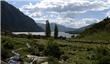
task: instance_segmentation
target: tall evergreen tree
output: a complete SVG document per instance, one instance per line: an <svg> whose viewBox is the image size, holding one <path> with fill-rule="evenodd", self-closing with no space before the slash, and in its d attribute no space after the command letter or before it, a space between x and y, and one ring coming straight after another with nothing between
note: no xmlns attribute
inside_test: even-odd
<svg viewBox="0 0 110 64"><path fill-rule="evenodd" d="M55 24L54 33L54 38L57 38L58 36L58 29L57 24Z"/></svg>
<svg viewBox="0 0 110 64"><path fill-rule="evenodd" d="M46 37L50 37L51 36L51 32L50 25L48 20L46 20L46 32L45 30Z"/></svg>

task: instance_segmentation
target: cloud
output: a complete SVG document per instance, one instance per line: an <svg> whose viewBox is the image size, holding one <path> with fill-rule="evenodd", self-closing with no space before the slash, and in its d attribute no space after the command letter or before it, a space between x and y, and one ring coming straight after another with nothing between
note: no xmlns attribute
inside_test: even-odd
<svg viewBox="0 0 110 64"><path fill-rule="evenodd" d="M19 9L23 12L31 17L35 20L39 22L42 22L48 19L51 21L49 22L54 22L60 24L62 24L66 26L71 27L71 26L76 27L76 28L81 27L94 23L98 21L99 20L95 18L91 18L85 17L87 18L83 17L85 18L81 17L83 18L78 20L74 17L81 16L79 15L92 11L90 12L94 11L98 11L102 12L101 11L103 12L105 10L110 9L110 0L40 0L40 2L36 2L36 4L34 4L30 2L29 4L25 5L20 8ZM110 12L109 12L106 14L110 16Z"/></svg>
<svg viewBox="0 0 110 64"><path fill-rule="evenodd" d="M78 28L86 26L100 21L100 20L93 18L87 18L79 19L65 18L60 18L62 17L55 19L56 20L53 19L49 19L50 22L53 23L61 24L66 26L67 27ZM44 22L45 24L45 20L43 20Z"/></svg>
<svg viewBox="0 0 110 64"><path fill-rule="evenodd" d="M106 14L106 16L110 17L110 12L109 10Z"/></svg>
<svg viewBox="0 0 110 64"><path fill-rule="evenodd" d="M101 1L97 1L97 0L92 2L88 0L55 0L47 1L49 0L44 0L42 1L36 5L38 8L42 8L47 10L48 11L62 12L68 12L66 11L77 12L77 13L80 12L94 11L101 11L109 8L110 7L109 3L105 2L100 0Z"/></svg>
<svg viewBox="0 0 110 64"><path fill-rule="evenodd" d="M35 3L37 4L32 4L31 2L27 5L22 6L20 9L21 11L26 12L32 14L30 13L41 12L43 13L46 12L44 13L49 12L56 12L58 14L65 15L61 17L71 17L72 15L71 14L75 15L78 14L84 13L88 11L102 11L106 9L110 8L110 6L108 2L107 4L108 0L107 2L103 1L99 0L101 1L97 1L97 0L90 2L92 1L86 0L40 0L42 1Z"/></svg>
<svg viewBox="0 0 110 64"><path fill-rule="evenodd" d="M66 22L65 24L66 26L71 27L72 26L74 28L78 28L86 26L94 23L99 22L99 20L94 18L85 18L81 19L77 19L79 20L73 19L75 20L70 19L72 20L67 24Z"/></svg>

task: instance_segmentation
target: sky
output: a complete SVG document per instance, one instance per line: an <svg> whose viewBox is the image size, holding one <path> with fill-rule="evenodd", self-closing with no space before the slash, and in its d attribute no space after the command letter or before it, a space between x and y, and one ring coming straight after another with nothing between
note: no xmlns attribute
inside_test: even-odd
<svg viewBox="0 0 110 64"><path fill-rule="evenodd" d="M96 23L102 20L108 16L109 18L110 16L110 0L5 0L8 2L13 5L25 14L32 18L38 23L45 23L46 20L49 20L50 23L54 22L55 23L67 26L67 27L78 28L86 26L91 24Z"/></svg>

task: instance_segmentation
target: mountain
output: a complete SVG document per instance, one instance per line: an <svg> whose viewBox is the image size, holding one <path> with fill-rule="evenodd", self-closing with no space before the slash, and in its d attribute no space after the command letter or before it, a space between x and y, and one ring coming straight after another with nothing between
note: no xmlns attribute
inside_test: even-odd
<svg viewBox="0 0 110 64"><path fill-rule="evenodd" d="M108 18L106 18L100 22L95 24L91 27L86 29L82 34L90 34L100 32L110 32L110 18L106 17Z"/></svg>
<svg viewBox="0 0 110 64"><path fill-rule="evenodd" d="M34 32L45 31L43 29L36 24L34 20L29 17L25 15L20 11L18 11L20 10L10 4L4 1L1 1L1 31L17 32Z"/></svg>
<svg viewBox="0 0 110 64"><path fill-rule="evenodd" d="M75 28L71 28L58 24L57 23L58 29L60 32L64 32L68 31L75 30ZM51 31L54 31L55 23L50 23ZM37 24L45 30L45 24L39 23Z"/></svg>
<svg viewBox="0 0 110 64"><path fill-rule="evenodd" d="M80 34L77 38L79 38L83 40L87 40L96 41L101 41L110 42L110 17L109 19L108 17L104 19L98 23L95 24L91 27L86 29L81 33Z"/></svg>
<svg viewBox="0 0 110 64"><path fill-rule="evenodd" d="M74 34L78 34L84 31L84 30L89 28L93 26L95 24L90 24L92 25L85 26L71 31L67 31L66 33Z"/></svg>
<svg viewBox="0 0 110 64"><path fill-rule="evenodd" d="M78 29L71 31L67 31L68 33L77 34L75 33L80 33L86 35L84 34L88 35L86 34L91 34L99 32L109 32L110 30L110 18L106 17L108 18L106 18L98 23L92 24Z"/></svg>

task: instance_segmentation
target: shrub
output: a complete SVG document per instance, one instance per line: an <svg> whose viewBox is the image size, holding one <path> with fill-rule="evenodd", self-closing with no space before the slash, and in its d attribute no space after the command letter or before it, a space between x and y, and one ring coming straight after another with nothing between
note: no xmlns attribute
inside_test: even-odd
<svg viewBox="0 0 110 64"><path fill-rule="evenodd" d="M27 37L28 39L33 38L33 35L30 33L28 33Z"/></svg>
<svg viewBox="0 0 110 64"><path fill-rule="evenodd" d="M13 43L11 42L9 41L11 40L4 40L4 39L1 41L4 48L9 49L13 49L14 47Z"/></svg>
<svg viewBox="0 0 110 64"><path fill-rule="evenodd" d="M110 56L104 56L100 59L99 60L98 64L110 64Z"/></svg>
<svg viewBox="0 0 110 64"><path fill-rule="evenodd" d="M59 59L62 53L57 43L53 42L49 42L45 51L45 55L53 56L54 57Z"/></svg>
<svg viewBox="0 0 110 64"><path fill-rule="evenodd" d="M2 46L1 47L1 56L2 60L6 59L12 56L12 55L10 50L6 49Z"/></svg>
<svg viewBox="0 0 110 64"><path fill-rule="evenodd" d="M65 61L70 58L69 57L68 55L62 55L61 58L62 59Z"/></svg>
<svg viewBox="0 0 110 64"><path fill-rule="evenodd" d="M58 60L58 59L55 58L51 56L48 58L48 64L60 64Z"/></svg>
<svg viewBox="0 0 110 64"><path fill-rule="evenodd" d="M110 51L109 53L110 49L106 48L108 47L101 46L100 48L97 48L96 54L98 62L98 64L110 64Z"/></svg>

